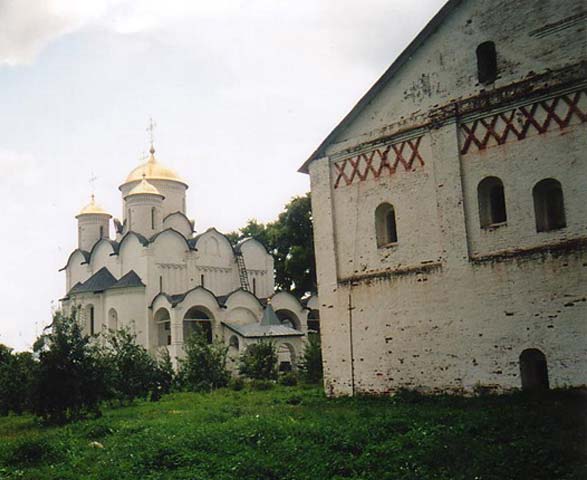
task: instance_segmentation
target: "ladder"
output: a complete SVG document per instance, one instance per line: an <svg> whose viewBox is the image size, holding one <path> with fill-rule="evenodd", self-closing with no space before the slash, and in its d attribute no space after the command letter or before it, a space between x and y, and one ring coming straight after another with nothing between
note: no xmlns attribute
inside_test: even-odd
<svg viewBox="0 0 587 480"><path fill-rule="evenodd" d="M240 283L242 289L250 292L250 287L249 282L248 275L244 259L241 252L236 254L236 259L238 267Z"/></svg>

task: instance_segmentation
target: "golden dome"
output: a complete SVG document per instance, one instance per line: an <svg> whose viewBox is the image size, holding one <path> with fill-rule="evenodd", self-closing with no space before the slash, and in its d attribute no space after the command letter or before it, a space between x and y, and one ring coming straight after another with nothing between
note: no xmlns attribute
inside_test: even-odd
<svg viewBox="0 0 587 480"><path fill-rule="evenodd" d="M183 180L171 169L165 167L158 162L154 156L155 150L151 148L150 153L150 157L147 162L140 165L131 171L125 180L124 184L130 183L136 181L140 181L145 174L147 180L167 180L179 182L187 186Z"/></svg>
<svg viewBox="0 0 587 480"><path fill-rule="evenodd" d="M101 207L95 203L95 199L94 194L92 194L90 203L83 208L78 214L76 218L83 215L106 215L110 217L112 216Z"/></svg>
<svg viewBox="0 0 587 480"><path fill-rule="evenodd" d="M163 196L158 189L146 180L146 175L143 173L141 182L132 189L125 197L126 198L133 195L139 195L144 194L153 195L157 195L163 198Z"/></svg>

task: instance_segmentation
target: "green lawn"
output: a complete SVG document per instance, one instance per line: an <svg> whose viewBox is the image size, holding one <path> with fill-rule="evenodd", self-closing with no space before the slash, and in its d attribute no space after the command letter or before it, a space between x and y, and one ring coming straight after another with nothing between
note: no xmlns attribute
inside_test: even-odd
<svg viewBox="0 0 587 480"><path fill-rule="evenodd" d="M0 418L0 479L107 479L111 480L150 479L313 479L493 479L497 480L516 479L587 479L587 396L580 392L551 392L538 399L520 395L468 399L445 397L428 398L410 394L395 398L326 399L319 389L277 387L263 392L221 390L211 394L176 394L165 397L158 403L142 402L131 407L106 409L102 418L62 427L42 427L30 416ZM104 448L91 447L90 442L99 442Z"/></svg>

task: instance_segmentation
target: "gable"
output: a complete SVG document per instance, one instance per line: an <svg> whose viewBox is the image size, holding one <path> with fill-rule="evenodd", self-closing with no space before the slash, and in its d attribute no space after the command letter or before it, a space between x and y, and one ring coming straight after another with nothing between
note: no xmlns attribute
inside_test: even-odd
<svg viewBox="0 0 587 480"><path fill-rule="evenodd" d="M362 143L376 140L428 122L428 111L450 105L454 101L476 96L489 89L497 89L552 70L562 69L569 64L584 61L587 52L583 33L576 26L576 22L586 22L585 7L576 2L521 0L517 2L502 0L487 2L480 0L454 0L447 3L301 167L299 171L307 173L310 161L327 155L331 156ZM479 83L478 78L476 49L482 42L493 41L496 45L498 76L494 84L489 87Z"/></svg>

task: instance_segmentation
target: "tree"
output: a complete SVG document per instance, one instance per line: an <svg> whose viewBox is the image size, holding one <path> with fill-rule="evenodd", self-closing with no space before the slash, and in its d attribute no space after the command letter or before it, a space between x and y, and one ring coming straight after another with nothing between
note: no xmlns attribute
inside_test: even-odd
<svg viewBox="0 0 587 480"><path fill-rule="evenodd" d="M122 403L130 403L137 398L147 398L150 393L155 392L158 397L157 387L158 367L157 363L143 346L136 344L136 336L126 328L111 330L105 335L104 355L109 367L109 383L113 396Z"/></svg>
<svg viewBox="0 0 587 480"><path fill-rule="evenodd" d="M33 384L36 374L37 363L30 352L15 353L9 348L0 344L0 415L6 415L11 412L18 414L31 409L31 405Z"/></svg>
<svg viewBox="0 0 587 480"><path fill-rule="evenodd" d="M278 359L275 346L272 342L262 339L256 343L249 345L243 354L240 359L239 373L244 376L254 380L273 380L277 378L277 365Z"/></svg>
<svg viewBox="0 0 587 480"><path fill-rule="evenodd" d="M303 196L295 197L287 204L277 220L265 225L254 219L249 220L247 224L237 232L232 232L226 236L235 243L244 238L252 237L264 244L275 260L275 276L277 288L287 291L299 296L316 291L316 277L310 193Z"/></svg>
<svg viewBox="0 0 587 480"><path fill-rule="evenodd" d="M226 363L228 347L222 342L215 340L210 344L205 333L201 328L197 328L184 342L185 358L179 360L180 365L178 376L181 387L190 391L208 391L227 386L230 377L226 367Z"/></svg>
<svg viewBox="0 0 587 480"><path fill-rule="evenodd" d="M314 333L308 333L308 341L305 346L302 358L299 366L302 378L309 383L321 383L323 376L322 356L321 345L319 334Z"/></svg>
<svg viewBox="0 0 587 480"><path fill-rule="evenodd" d="M102 355L97 343L83 332L76 318L77 311L75 310L68 316L59 311L54 314L53 321L47 332L35 342L34 349L39 358L39 362L33 394L33 412L49 423L60 423L81 418L89 414L100 416L100 403L107 395L106 373L107 369Z"/></svg>

